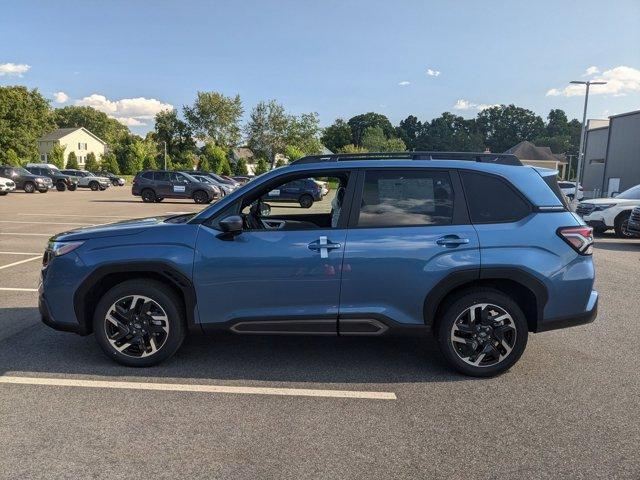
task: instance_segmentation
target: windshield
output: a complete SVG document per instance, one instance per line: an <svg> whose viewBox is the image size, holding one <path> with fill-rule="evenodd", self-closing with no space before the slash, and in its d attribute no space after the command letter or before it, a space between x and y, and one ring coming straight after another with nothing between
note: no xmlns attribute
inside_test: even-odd
<svg viewBox="0 0 640 480"><path fill-rule="evenodd" d="M637 185L621 193L614 198L629 199L640 199L640 185Z"/></svg>
<svg viewBox="0 0 640 480"><path fill-rule="evenodd" d="M234 185L234 182L232 182L214 173L209 173L209 176L221 183L230 185Z"/></svg>
<svg viewBox="0 0 640 480"><path fill-rule="evenodd" d="M16 167L15 171L16 170L20 175L31 175L33 174L24 168L20 167Z"/></svg>
<svg viewBox="0 0 640 480"><path fill-rule="evenodd" d="M187 173L181 172L181 176L182 175L187 178L190 182L200 182L200 180L199 180L193 176Z"/></svg>

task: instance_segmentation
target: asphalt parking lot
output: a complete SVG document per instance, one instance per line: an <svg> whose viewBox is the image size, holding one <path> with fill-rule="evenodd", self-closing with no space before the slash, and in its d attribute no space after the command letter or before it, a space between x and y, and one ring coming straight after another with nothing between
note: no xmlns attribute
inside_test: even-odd
<svg viewBox="0 0 640 480"><path fill-rule="evenodd" d="M595 251L600 308L595 324L531 336L522 360L509 373L494 379L471 379L450 372L440 358L435 342L429 338L215 337L189 337L176 356L159 367L137 370L116 365L104 356L92 338L54 331L41 324L35 302L41 255L49 235L79 226L161 214L198 211L202 206L180 200L145 205L125 187L99 192L84 191L35 194L14 193L0 199L0 401L0 478L403 478L640 478L640 324L638 320L640 283L640 242L605 236L597 239ZM28 384L2 383L6 377L26 378Z"/></svg>

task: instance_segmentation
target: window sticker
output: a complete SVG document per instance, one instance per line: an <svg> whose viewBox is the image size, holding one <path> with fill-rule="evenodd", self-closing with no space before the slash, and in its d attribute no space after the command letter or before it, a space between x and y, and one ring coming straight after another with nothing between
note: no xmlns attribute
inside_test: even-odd
<svg viewBox="0 0 640 480"><path fill-rule="evenodd" d="M270 191L268 194L268 196L280 196L280 190L278 189L277 189Z"/></svg>
<svg viewBox="0 0 640 480"><path fill-rule="evenodd" d="M186 191L186 187L184 186L176 185L174 186L173 187L173 191L177 193L181 192L185 192Z"/></svg>

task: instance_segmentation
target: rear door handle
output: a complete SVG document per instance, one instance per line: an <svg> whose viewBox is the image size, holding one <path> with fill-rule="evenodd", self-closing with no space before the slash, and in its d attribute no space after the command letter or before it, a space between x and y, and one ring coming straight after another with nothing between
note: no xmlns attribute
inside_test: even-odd
<svg viewBox="0 0 640 480"><path fill-rule="evenodd" d="M320 251L321 258L328 258L328 254L329 250L332 250L341 248L341 244L337 243L330 242L326 236L322 236L317 240L308 244L308 249L313 250Z"/></svg>
<svg viewBox="0 0 640 480"><path fill-rule="evenodd" d="M447 247L456 247L460 245L469 244L469 238L462 238L455 235L447 235L436 240L436 244Z"/></svg>

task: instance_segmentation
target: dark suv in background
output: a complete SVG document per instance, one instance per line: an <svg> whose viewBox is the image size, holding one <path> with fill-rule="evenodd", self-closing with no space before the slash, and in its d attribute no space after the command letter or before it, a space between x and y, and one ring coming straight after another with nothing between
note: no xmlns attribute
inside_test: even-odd
<svg viewBox="0 0 640 480"><path fill-rule="evenodd" d="M265 196L265 200L269 202L298 202L302 208L309 208L313 205L315 201L319 201L323 198L321 185L312 179L300 179L285 184L278 188L271 191Z"/></svg>
<svg viewBox="0 0 640 480"><path fill-rule="evenodd" d="M42 193L46 193L49 189L53 188L53 184L52 179L46 176L36 175L22 167L8 166L0 166L0 177L8 178L15 182L16 186L16 189L21 189L28 193L34 193L36 190Z"/></svg>
<svg viewBox="0 0 640 480"><path fill-rule="evenodd" d="M162 170L154 171L149 170L138 173L133 180L132 187L132 194L135 196L141 196L143 201L147 203L159 202L166 198L181 198L192 199L198 204L209 203L218 197L218 192L213 185L200 181L187 173Z"/></svg>
<svg viewBox="0 0 640 480"><path fill-rule="evenodd" d="M32 174L50 178L58 191L64 191L66 190L75 191L78 185L78 181L72 177L52 168L38 167L27 166L26 169Z"/></svg>

